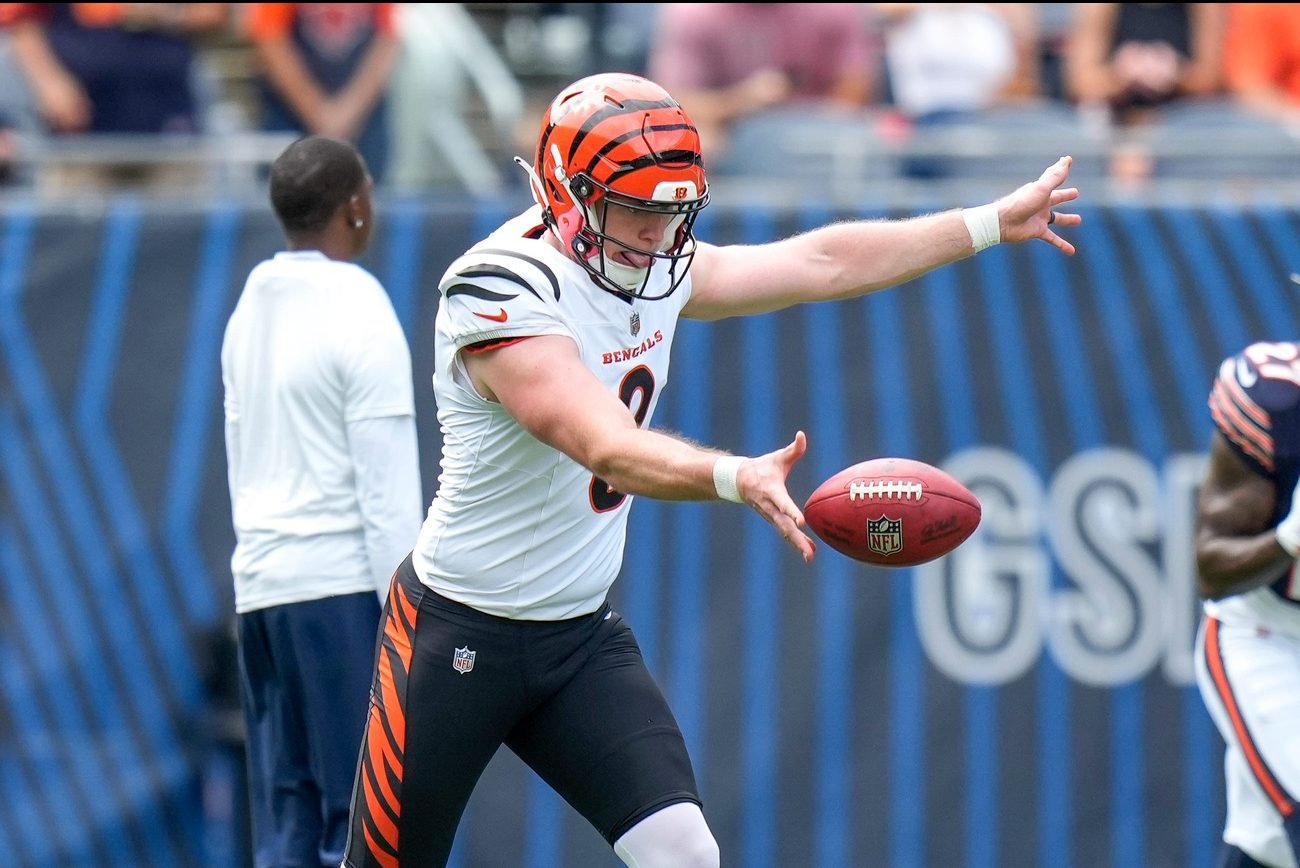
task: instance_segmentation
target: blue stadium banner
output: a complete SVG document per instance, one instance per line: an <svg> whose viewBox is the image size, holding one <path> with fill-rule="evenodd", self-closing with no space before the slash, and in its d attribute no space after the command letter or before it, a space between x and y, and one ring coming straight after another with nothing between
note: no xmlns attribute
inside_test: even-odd
<svg viewBox="0 0 1300 868"><path fill-rule="evenodd" d="M1194 505L1211 429L1205 400L1219 360L1255 340L1295 340L1300 301L1287 275L1300 268L1300 227L1290 209L1228 205L1211 208L1087 207L1072 260L1041 244L996 249L862 300L810 306L761 317L682 325L658 424L742 454L772 450L805 429L810 452L789 478L797 499L842 467L874 456L908 456L942 466L981 497L983 525L954 555L913 569L887 570L856 564L825 548L805 566L754 513L724 504L637 503L615 605L629 620L685 731L724 863L747 868L1213 866L1223 817L1222 746L1194 687ZM0 211L0 832L5 860L32 868L99 866L243 866L248 855L239 700L232 667L231 529L223 447L219 350L224 324L250 267L275 251L280 235L265 208L228 204L181 207L120 199L91 210L6 205ZM412 346L425 494L436 486L439 435L429 382L437 279L450 260L512 210L510 202L453 207L382 202L376 243L363 262L387 287ZM515 758L504 752L490 766L464 817L454 865L618 866L605 842ZM827 208L742 208L718 202L701 219L700 236L715 243L760 242L850 214Z"/></svg>

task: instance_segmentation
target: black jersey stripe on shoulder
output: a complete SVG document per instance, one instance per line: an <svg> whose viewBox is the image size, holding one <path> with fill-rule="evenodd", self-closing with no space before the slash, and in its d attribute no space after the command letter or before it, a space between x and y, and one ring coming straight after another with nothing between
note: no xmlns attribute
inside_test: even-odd
<svg viewBox="0 0 1300 868"><path fill-rule="evenodd" d="M494 248L489 248L476 251L476 253L497 255L513 257L528 263L543 273L551 285L556 300L560 300L560 289L559 282L553 270L546 264L540 260L522 253L506 249Z"/></svg>
<svg viewBox="0 0 1300 868"><path fill-rule="evenodd" d="M511 270L499 265L489 264L479 264L457 272L455 276L464 278L485 277L494 277L508 280L526 289L540 300L541 296L531 284L531 283Z"/></svg>
<svg viewBox="0 0 1300 868"><path fill-rule="evenodd" d="M450 286L445 293L446 297L463 294L489 301L503 301L516 298L517 294L506 294L495 292L473 284L465 283L457 283Z"/></svg>

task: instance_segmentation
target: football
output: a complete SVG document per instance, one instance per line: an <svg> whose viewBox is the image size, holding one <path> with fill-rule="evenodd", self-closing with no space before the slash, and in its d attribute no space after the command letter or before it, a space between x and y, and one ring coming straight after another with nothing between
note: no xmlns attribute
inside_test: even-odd
<svg viewBox="0 0 1300 868"><path fill-rule="evenodd" d="M807 525L826 543L840 553L861 562L888 567L911 566L928 562L951 552L974 532L981 520L982 509L978 500L961 482L930 464L903 458L879 458L849 466L826 480L808 498L803 509Z"/></svg>

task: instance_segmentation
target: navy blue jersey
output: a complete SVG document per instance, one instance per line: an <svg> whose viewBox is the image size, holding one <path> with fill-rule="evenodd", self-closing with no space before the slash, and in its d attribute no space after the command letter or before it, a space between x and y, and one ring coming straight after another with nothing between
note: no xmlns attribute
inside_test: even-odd
<svg viewBox="0 0 1300 868"><path fill-rule="evenodd" d="M1275 525L1290 511L1293 492L1300 477L1300 343L1280 343L1256 343L1222 362L1209 398L1209 407L1216 426L1232 449L1258 474L1271 481L1276 499L1269 526ZM1290 568L1274 587L1283 596L1294 598L1297 594L1287 586Z"/></svg>

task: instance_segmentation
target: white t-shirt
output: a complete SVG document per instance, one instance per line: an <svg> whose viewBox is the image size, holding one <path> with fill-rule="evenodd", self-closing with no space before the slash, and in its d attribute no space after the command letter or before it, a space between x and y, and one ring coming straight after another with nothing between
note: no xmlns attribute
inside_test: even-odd
<svg viewBox="0 0 1300 868"><path fill-rule="evenodd" d="M642 426L647 428L668 376L671 345L678 317L691 295L690 277L666 300L634 301L597 287L585 270L539 237L540 215L536 208L511 220L450 265L440 284L441 300L436 319L434 388L444 438L439 487L415 546L414 563L423 582L438 593L489 614L523 620L558 620L590 613L601 606L621 567L631 496L611 494L585 467L534 438L501 406L478 395L465 371L461 349L485 341L543 335L571 336L586 366L633 411ZM663 291L666 267L656 265L648 295Z"/></svg>
<svg viewBox="0 0 1300 868"><path fill-rule="evenodd" d="M267 607L381 588L410 549L418 530L421 501L409 348L386 292L375 278L357 265L332 260L315 251L283 252L253 268L226 329L221 353L229 481L237 545L232 560L236 610L242 613Z"/></svg>
<svg viewBox="0 0 1300 868"><path fill-rule="evenodd" d="M996 9L983 4L935 4L912 11L905 19L888 27L885 37L885 55L895 99L899 107L910 116L920 116L939 111L979 111L994 104L1015 70L1015 47L1010 24Z"/></svg>

